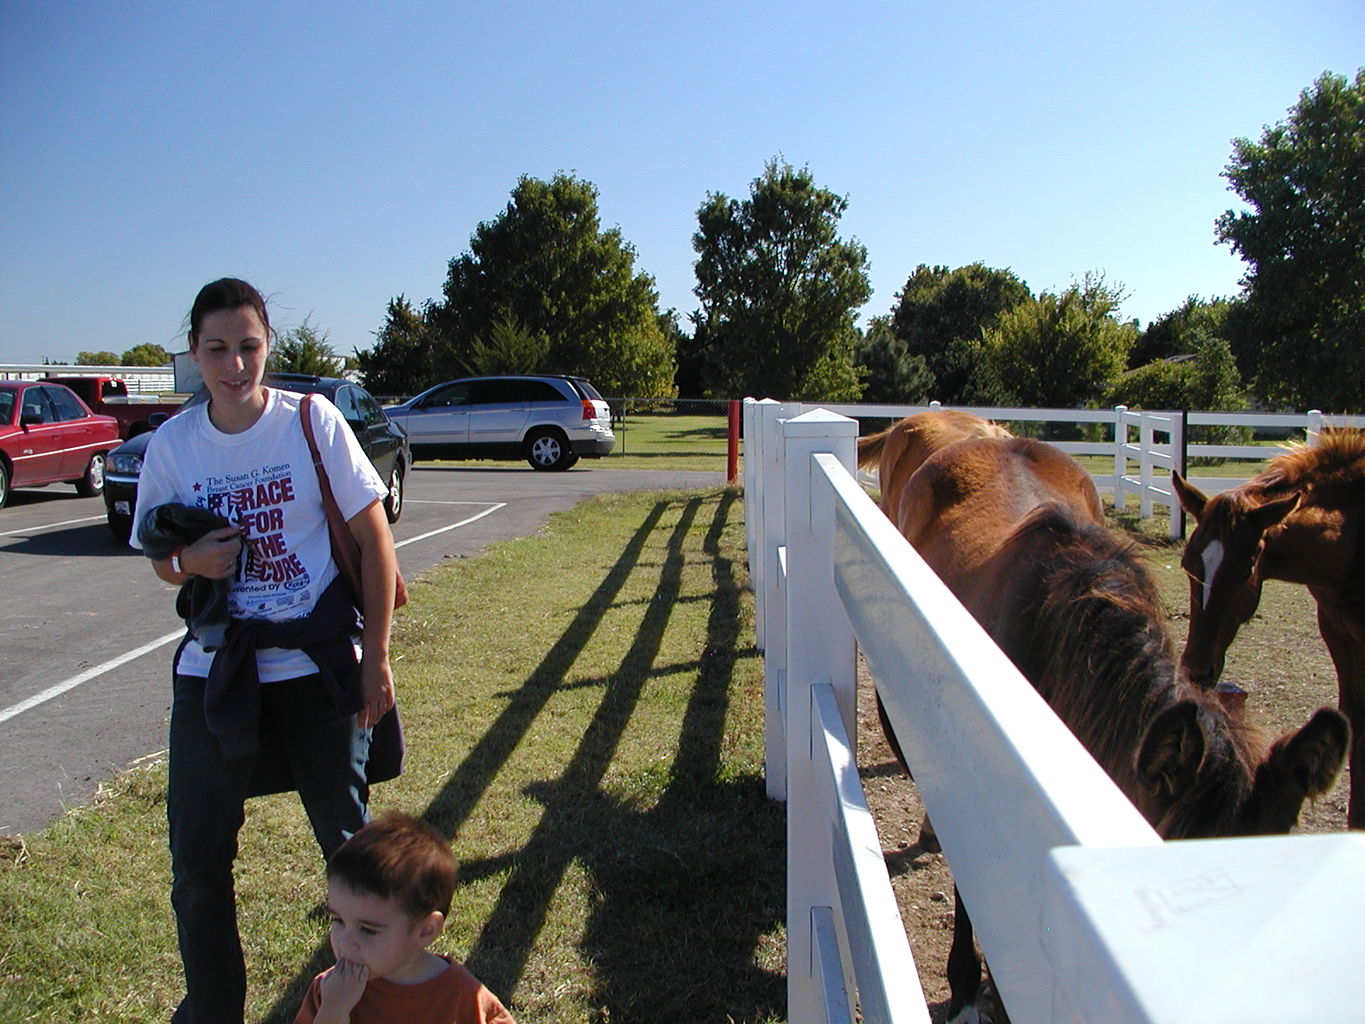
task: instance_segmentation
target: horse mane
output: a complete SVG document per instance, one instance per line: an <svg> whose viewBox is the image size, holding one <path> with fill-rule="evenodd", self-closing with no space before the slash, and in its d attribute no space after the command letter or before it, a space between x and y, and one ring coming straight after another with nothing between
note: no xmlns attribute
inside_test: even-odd
<svg viewBox="0 0 1365 1024"><path fill-rule="evenodd" d="M1115 782L1135 803L1140 793L1135 754L1152 719L1181 699L1195 700L1211 743L1204 762L1210 769L1225 763L1228 771L1199 772L1206 784L1197 786L1169 810L1170 820L1154 823L1164 835L1211 834L1222 809L1241 805L1241 798L1227 804L1227 780L1244 777L1239 797L1246 797L1265 738L1236 710L1226 709L1214 694L1187 683L1180 674L1166 613L1153 580L1140 560L1136 545L1100 526L1077 521L1058 506L1044 506L1021 523L1014 537L1030 534L1038 568L1027 591L1017 594L1025 622L1016 638L1029 652L1015 662ZM1200 799L1200 789L1206 789L1210 799Z"/></svg>
<svg viewBox="0 0 1365 1024"><path fill-rule="evenodd" d="M1322 431L1320 443L1315 446L1300 442L1291 443L1288 450L1272 459L1264 472L1257 479L1257 484L1269 490L1289 490L1328 483L1348 483L1365 477L1365 431L1353 428L1327 428Z"/></svg>

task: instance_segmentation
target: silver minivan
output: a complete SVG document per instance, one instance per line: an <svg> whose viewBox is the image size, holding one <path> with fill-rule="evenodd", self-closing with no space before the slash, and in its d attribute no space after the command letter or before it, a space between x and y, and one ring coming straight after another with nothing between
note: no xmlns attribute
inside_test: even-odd
<svg viewBox="0 0 1365 1024"><path fill-rule="evenodd" d="M404 427L409 437L414 460L451 459L526 459L536 470L566 470L582 459L608 455L615 443L608 403L585 378L565 375L464 377L437 385L400 404L384 407L390 419Z"/></svg>

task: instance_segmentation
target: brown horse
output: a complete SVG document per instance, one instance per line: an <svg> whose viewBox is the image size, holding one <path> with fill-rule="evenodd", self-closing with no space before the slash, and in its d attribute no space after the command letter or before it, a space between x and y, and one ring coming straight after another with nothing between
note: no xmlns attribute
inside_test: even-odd
<svg viewBox="0 0 1365 1024"><path fill-rule="evenodd" d="M857 445L859 469L877 466L882 510L894 524L899 518L899 501L909 477L936 451L962 440L985 437L1007 438L1013 435L1004 427L965 411L948 409L930 409L904 418L878 433L859 438ZM926 852L939 852L941 848L928 815L921 822L918 842ZM881 724L898 761L905 767L906 760L896 741L879 695L875 701Z"/></svg>
<svg viewBox="0 0 1365 1024"><path fill-rule="evenodd" d="M1272 460L1264 472L1235 489L1208 498L1175 473L1172 478L1183 508L1198 522L1185 547L1182 564L1190 578L1190 628L1181 663L1193 682L1213 685L1222 673L1226 653L1240 626L1256 612L1263 580L1278 579L1306 585L1316 601L1319 628L1337 671L1340 707L1352 726L1348 826L1365 829L1365 537L1365 433L1358 430L1328 430L1317 447L1298 446Z"/></svg>
<svg viewBox="0 0 1365 1024"><path fill-rule="evenodd" d="M958 441L978 437L1009 437L1011 433L1003 427L964 411L947 409L932 409L906 417L881 432L859 438L857 446L859 468L867 468L877 465L883 510L894 522L899 514L896 506L887 504L888 495L901 495L907 480L925 460L936 451Z"/></svg>
<svg viewBox="0 0 1365 1024"><path fill-rule="evenodd" d="M905 484L897 526L1159 833L1170 838L1285 832L1295 823L1303 800L1329 789L1345 757L1347 723L1334 708L1319 709L1305 726L1270 743L1246 720L1243 707L1225 705L1212 691L1187 684L1179 672L1156 589L1131 544L1102 526L1099 498L1087 473L1076 461L1050 445L1023 439L976 439L957 442L933 454ZM969 920L959 899L948 969L953 1017L974 1002L981 975Z"/></svg>

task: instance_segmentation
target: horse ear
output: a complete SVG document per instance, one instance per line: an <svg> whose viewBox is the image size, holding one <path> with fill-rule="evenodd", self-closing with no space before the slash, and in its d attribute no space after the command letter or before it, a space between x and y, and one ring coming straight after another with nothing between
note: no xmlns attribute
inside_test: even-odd
<svg viewBox="0 0 1365 1024"><path fill-rule="evenodd" d="M1200 491L1184 479L1179 472L1173 469L1171 474L1173 486L1179 498L1182 508L1197 520L1201 517L1207 502L1207 497Z"/></svg>
<svg viewBox="0 0 1365 1024"><path fill-rule="evenodd" d="M1288 496L1258 506L1247 513L1247 518L1256 528L1259 533L1263 533L1279 523L1297 509L1302 499L1301 493L1296 491Z"/></svg>
<svg viewBox="0 0 1365 1024"><path fill-rule="evenodd" d="M1143 740L1137 761L1138 774L1144 785L1151 793L1165 799L1173 799L1193 781L1203 760L1206 746L1205 736L1198 722L1198 706L1192 700L1182 700L1159 714L1151 723Z"/></svg>
<svg viewBox="0 0 1365 1024"><path fill-rule="evenodd" d="M1336 708L1324 707L1319 709L1301 729L1288 733L1275 742L1268 759L1272 765L1293 780L1304 796L1316 797L1330 790L1345 760L1349 743L1349 728L1346 718Z"/></svg>

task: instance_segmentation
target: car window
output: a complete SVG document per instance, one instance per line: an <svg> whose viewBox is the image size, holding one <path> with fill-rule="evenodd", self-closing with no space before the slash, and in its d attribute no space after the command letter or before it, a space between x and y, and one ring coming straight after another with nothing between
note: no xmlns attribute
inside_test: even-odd
<svg viewBox="0 0 1365 1024"><path fill-rule="evenodd" d="M384 424L387 418L379 402L366 392L353 388L353 395L360 415L368 426L375 426Z"/></svg>
<svg viewBox="0 0 1365 1024"><path fill-rule="evenodd" d="M451 384L438 389L430 394L420 402L418 406L425 407L458 406L469 404L474 382L463 381Z"/></svg>
<svg viewBox="0 0 1365 1024"><path fill-rule="evenodd" d="M573 379L572 382L575 388L586 398L599 401L605 401L603 397L591 383L586 380L580 379Z"/></svg>
<svg viewBox="0 0 1365 1024"><path fill-rule="evenodd" d="M476 404L485 405L495 404L499 405L520 403L525 401L522 391L523 381L500 379L490 379L476 382L472 401Z"/></svg>
<svg viewBox="0 0 1365 1024"><path fill-rule="evenodd" d="M72 393L61 387L49 386L43 389L47 394L55 410L56 418L60 421L69 421L83 418L86 414Z"/></svg>
<svg viewBox="0 0 1365 1024"><path fill-rule="evenodd" d="M533 380L525 382L527 396L530 401L541 403L562 403L566 400L564 395L548 381Z"/></svg>
<svg viewBox="0 0 1365 1024"><path fill-rule="evenodd" d="M15 392L11 390L4 390L0 392L0 424L7 424L11 422L15 403Z"/></svg>
<svg viewBox="0 0 1365 1024"><path fill-rule="evenodd" d="M349 421L362 418L356 406L353 388L343 386L338 388L333 401L344 418Z"/></svg>
<svg viewBox="0 0 1365 1024"><path fill-rule="evenodd" d="M21 419L34 423L46 423L55 422L56 416L43 387L39 386L26 389L23 393L21 409Z"/></svg>

